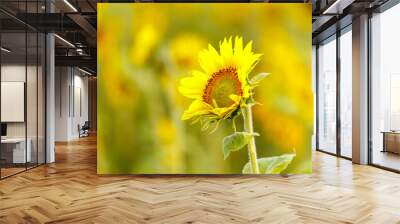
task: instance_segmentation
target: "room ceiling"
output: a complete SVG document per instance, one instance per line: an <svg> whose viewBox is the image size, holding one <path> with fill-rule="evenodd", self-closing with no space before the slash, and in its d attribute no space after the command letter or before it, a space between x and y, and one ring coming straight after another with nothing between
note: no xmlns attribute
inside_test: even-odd
<svg viewBox="0 0 400 224"><path fill-rule="evenodd" d="M97 2L139 2L131 0L48 0L52 9L52 13L48 13L49 9L46 10L45 0L33 1L26 4L26 0L2 0L0 3L0 19L3 32L8 32L15 33L19 32L27 27L31 27L42 32L54 32L64 39L73 44L74 48L60 39L56 37L56 64L63 65L80 66L80 61L87 66L91 62L90 69L96 71L96 52ZM340 20L366 10L380 5L388 0L294 0L290 1L286 0L271 0L262 2L308 2L313 4L313 42L316 42L325 35L330 35L327 32L333 26ZM18 49L20 42L19 37L15 38L16 43L12 47ZM18 37L18 34L9 34L10 40L14 40L13 35ZM171 2L171 0L159 0L159 2ZM260 0L250 1L253 2L260 2ZM350 22L352 18L347 18ZM15 54L19 51L15 49ZM145 0L144 2L153 2Z"/></svg>
<svg viewBox="0 0 400 224"><path fill-rule="evenodd" d="M352 17L356 16L362 13L376 8L389 1L390 0L313 0L313 44L315 44L336 32L338 28L340 29L352 23Z"/></svg>

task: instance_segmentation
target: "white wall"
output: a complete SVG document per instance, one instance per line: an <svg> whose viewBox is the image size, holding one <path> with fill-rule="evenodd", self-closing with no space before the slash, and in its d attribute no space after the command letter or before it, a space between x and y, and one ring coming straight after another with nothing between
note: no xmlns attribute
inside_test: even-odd
<svg viewBox="0 0 400 224"><path fill-rule="evenodd" d="M85 121L88 121L88 77L86 76L82 76L82 73L79 72L77 76L76 71L78 70L75 70L74 81L73 83L74 87L73 97L74 101L74 108L72 109L73 115L73 119L71 120L72 124L71 135L75 137L78 137L79 133L78 132L78 127L77 129L78 124L83 125Z"/></svg>
<svg viewBox="0 0 400 224"><path fill-rule="evenodd" d="M32 160L34 163L38 157L40 163L44 163L44 159L45 141L44 136L45 132L44 128L45 124L44 115L44 86L42 68L40 67L28 65L27 67L23 64L14 63L12 64L3 64L1 67L1 82L22 82L26 83L26 106L21 107L22 113L26 113L26 121L18 122L5 122L7 125L7 137L12 138L24 138L26 135L29 140L31 150ZM4 107L0 109L4 111L13 109ZM7 95L2 95L2 98L7 97ZM8 111L12 113L14 111Z"/></svg>
<svg viewBox="0 0 400 224"><path fill-rule="evenodd" d="M1 65L1 81L4 82L16 81L21 82L26 82L25 78L26 74L26 70L25 64L23 65L15 64ZM25 122L7 122L7 136L10 137L25 137ZM28 66L27 68L28 74L31 74L32 70L37 68L32 66ZM36 92L32 93L27 93L28 97L31 96L35 96L36 98ZM1 108L2 110L6 110L8 108ZM28 121L32 120L34 120L28 117Z"/></svg>
<svg viewBox="0 0 400 224"><path fill-rule="evenodd" d="M68 112L69 104L69 95L68 97L70 81L69 68L65 67L56 67L55 70L55 141L68 141L69 124L68 126L69 110Z"/></svg>
<svg viewBox="0 0 400 224"><path fill-rule="evenodd" d="M78 125L83 125L88 119L88 78L81 72L75 68L69 67L56 67L56 76L55 107L55 121L56 125L55 138L56 141L67 141L79 138Z"/></svg>

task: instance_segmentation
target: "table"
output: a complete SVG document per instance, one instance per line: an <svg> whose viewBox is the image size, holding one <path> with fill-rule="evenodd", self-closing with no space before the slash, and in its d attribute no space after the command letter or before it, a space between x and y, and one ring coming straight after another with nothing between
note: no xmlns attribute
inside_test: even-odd
<svg viewBox="0 0 400 224"><path fill-rule="evenodd" d="M32 142L30 138L24 139L26 138L4 138L6 139L1 139L1 150L2 150L1 154L2 158L6 160L6 163L11 163L18 164L22 163L31 162L31 148ZM26 142L28 143L26 149L26 153L25 150L25 146Z"/></svg>
<svg viewBox="0 0 400 224"><path fill-rule="evenodd" d="M398 131L385 131L380 133L383 133L383 148L382 152L390 152L398 154L400 154L400 132Z"/></svg>

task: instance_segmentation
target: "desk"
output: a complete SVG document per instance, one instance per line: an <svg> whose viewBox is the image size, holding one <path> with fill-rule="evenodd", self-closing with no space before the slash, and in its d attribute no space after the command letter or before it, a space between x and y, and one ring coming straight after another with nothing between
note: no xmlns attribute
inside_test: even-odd
<svg viewBox="0 0 400 224"><path fill-rule="evenodd" d="M383 151L381 152L391 152L393 153L400 154L400 132L388 131L386 132L382 132L383 134Z"/></svg>
<svg viewBox="0 0 400 224"><path fill-rule="evenodd" d="M2 156L6 161L6 163L12 163L16 164L21 163L31 162L31 145L32 143L30 138L27 139L27 144L28 142L25 153L25 138L4 138L6 139L1 139L2 151Z"/></svg>

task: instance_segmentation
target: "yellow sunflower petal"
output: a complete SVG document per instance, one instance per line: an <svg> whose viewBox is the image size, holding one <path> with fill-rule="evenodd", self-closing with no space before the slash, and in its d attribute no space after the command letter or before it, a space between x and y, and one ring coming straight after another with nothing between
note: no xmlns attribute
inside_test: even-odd
<svg viewBox="0 0 400 224"><path fill-rule="evenodd" d="M228 39L224 38L223 42L221 43L220 44L220 54L223 60L223 63L226 64L231 64L232 62L233 52L232 41L232 37L231 37Z"/></svg>
<svg viewBox="0 0 400 224"><path fill-rule="evenodd" d="M209 114L212 109L212 107L204 102L200 100L194 100L186 111L184 111L183 116L182 114L181 120L186 120L199 116Z"/></svg>
<svg viewBox="0 0 400 224"><path fill-rule="evenodd" d="M245 48L244 47L243 53L246 54L252 53L252 41L249 41Z"/></svg>
<svg viewBox="0 0 400 224"><path fill-rule="evenodd" d="M181 79L179 88L178 89L180 93L186 97L194 99L200 99L203 94L203 90L205 85L206 85L208 78L208 76L201 72L196 70L192 72L192 76L183 78Z"/></svg>
<svg viewBox="0 0 400 224"><path fill-rule="evenodd" d="M233 112L237 109L238 109L240 102L242 98L240 96L233 94L232 93L229 97L233 102L231 103L233 104L228 107L226 107L212 108L212 112L218 116L219 118L223 118L227 115Z"/></svg>
<svg viewBox="0 0 400 224"><path fill-rule="evenodd" d="M236 36L235 39L234 54L235 57L241 57L243 50L243 38L238 36Z"/></svg>
<svg viewBox="0 0 400 224"><path fill-rule="evenodd" d="M249 59L244 62L246 62L243 66L244 71L248 74L250 73L257 64L262 56L262 54L255 54L251 53L253 54L248 58Z"/></svg>
<svg viewBox="0 0 400 224"><path fill-rule="evenodd" d="M229 107L222 107L220 108L214 108L213 107L212 112L220 118L226 117L225 116L226 114L231 111L231 108Z"/></svg>
<svg viewBox="0 0 400 224"><path fill-rule="evenodd" d="M242 60L239 61L238 66L238 73L239 79L241 82L245 82L246 81L249 74L257 64L259 61L262 55L263 54L257 54L249 53L249 55L242 54Z"/></svg>
<svg viewBox="0 0 400 224"><path fill-rule="evenodd" d="M204 50L199 53L199 63L201 67L207 74L211 74L217 71L221 65L222 64L222 60L221 57L212 45L209 44L207 49Z"/></svg>
<svg viewBox="0 0 400 224"><path fill-rule="evenodd" d="M234 101L234 103L239 104L239 103L242 98L243 97L239 97L241 96L234 94L232 94L228 97Z"/></svg>

